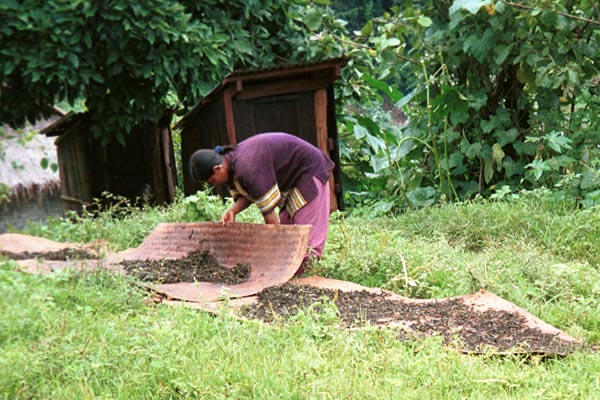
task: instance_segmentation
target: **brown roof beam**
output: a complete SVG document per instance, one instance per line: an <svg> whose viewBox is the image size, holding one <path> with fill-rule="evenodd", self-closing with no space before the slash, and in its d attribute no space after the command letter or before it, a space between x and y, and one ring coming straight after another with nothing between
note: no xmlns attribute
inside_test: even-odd
<svg viewBox="0 0 600 400"><path fill-rule="evenodd" d="M308 78L304 79L299 79L291 81L280 81L261 84L251 86L247 85L245 89L235 95L235 100L240 101L249 100L257 98L272 96L309 91L313 91L326 88L330 85L330 80L323 78Z"/></svg>
<svg viewBox="0 0 600 400"><path fill-rule="evenodd" d="M274 68L266 71L244 72L240 72L238 73L234 72L225 78L223 82L228 83L236 80L251 81L265 80L273 78L283 78L314 73L316 72L338 70L343 66L347 64L346 60L338 62L322 63L318 64L294 67L288 67ZM334 76L337 75L334 71Z"/></svg>

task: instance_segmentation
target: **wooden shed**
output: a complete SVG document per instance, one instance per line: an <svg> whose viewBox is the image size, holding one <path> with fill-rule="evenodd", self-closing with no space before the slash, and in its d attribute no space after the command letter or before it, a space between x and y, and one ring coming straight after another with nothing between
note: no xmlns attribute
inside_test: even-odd
<svg viewBox="0 0 600 400"><path fill-rule="evenodd" d="M333 84L340 76L341 70L349 61L345 58L337 58L315 63L291 65L231 73L210 93L176 124L175 128L181 128L181 147L183 167L184 192L187 196L201 189L201 185L192 181L187 166L192 153L200 148L212 148L218 145L235 144L255 134L267 132L286 132L297 136L317 146L336 163L331 180L332 192L331 210L343 209L343 200ZM226 192L226 188L217 188L218 193Z"/></svg>
<svg viewBox="0 0 600 400"><path fill-rule="evenodd" d="M171 117L158 123L145 123L133 129L125 138L125 146L113 140L105 145L89 131L90 122L87 113L71 113L41 131L45 136L56 137L57 155L61 188L61 197L64 209L78 212L98 199L102 199L105 192L129 199L134 205L138 200L143 199L151 204L160 205L172 202L175 196L176 180L176 163L174 158L170 125Z"/></svg>

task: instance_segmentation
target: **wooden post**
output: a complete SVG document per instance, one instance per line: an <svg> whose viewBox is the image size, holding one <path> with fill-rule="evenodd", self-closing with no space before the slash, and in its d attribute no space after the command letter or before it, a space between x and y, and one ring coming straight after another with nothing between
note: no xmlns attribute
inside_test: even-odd
<svg viewBox="0 0 600 400"><path fill-rule="evenodd" d="M237 136L236 132L235 121L233 111L232 98L236 91L237 87L232 87L224 91L223 96L224 107L227 136L229 143L227 144L233 145L237 144Z"/></svg>
<svg viewBox="0 0 600 400"><path fill-rule="evenodd" d="M173 176L173 172L175 168L175 163L173 159L172 161L171 154L172 144L170 131L168 127L163 127L159 126L159 133L161 141L161 149L164 162L164 172L166 180L166 202L170 203L174 200L175 194L175 184Z"/></svg>
<svg viewBox="0 0 600 400"><path fill-rule="evenodd" d="M330 157L327 123L327 89L320 89L315 91L314 100L314 110L317 141L318 147L326 154ZM338 209L335 184L333 173L329 178L330 196L330 212Z"/></svg>

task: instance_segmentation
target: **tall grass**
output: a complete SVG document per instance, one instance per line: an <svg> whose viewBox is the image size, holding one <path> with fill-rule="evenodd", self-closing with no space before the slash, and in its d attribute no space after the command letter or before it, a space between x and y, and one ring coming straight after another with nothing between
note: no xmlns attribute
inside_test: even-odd
<svg viewBox="0 0 600 400"><path fill-rule="evenodd" d="M187 308L153 304L144 292L126 278L102 271L85 273L61 272L46 277L20 273L14 261L0 260L0 398L87 399L335 399L346 398L369 399L492 399L593 399L600 390L600 355L590 349L561 358L461 354L444 347L438 337L408 342L399 340L393 330L370 328L351 331L341 328L334 308L329 304L322 313L307 311L287 322L271 325L235 319L226 305L217 316ZM433 298L464 294L485 287L592 346L600 344L599 316L600 296L599 250L592 244L599 243L598 216L591 210L579 210L546 196L533 195L510 201L452 205L415 211L390 218L377 218L367 214L372 210L354 210L349 215L334 214L323 259L316 264L314 273L385 288L407 296ZM29 227L28 232L70 242L107 241L115 248L135 247L159 222L184 221L217 215L227 206L208 195L162 209L149 208L138 212L104 214L94 219L55 220L44 226ZM258 221L252 211L244 219Z"/></svg>

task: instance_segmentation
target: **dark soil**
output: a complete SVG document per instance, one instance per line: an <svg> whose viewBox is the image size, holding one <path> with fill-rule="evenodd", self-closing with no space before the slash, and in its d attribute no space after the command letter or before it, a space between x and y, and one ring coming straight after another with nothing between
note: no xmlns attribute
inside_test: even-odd
<svg viewBox="0 0 600 400"><path fill-rule="evenodd" d="M69 248L65 248L57 251L41 252L28 252L14 253L7 251L0 251L0 254L9 258L16 260L23 260L37 258L48 260L57 261L79 260L86 259L98 259L99 255L85 250Z"/></svg>
<svg viewBox="0 0 600 400"><path fill-rule="evenodd" d="M520 350L529 353L544 353L565 354L574 350L574 345L555 336L529 327L523 317L516 313L497 310L477 311L467 306L459 299L454 299L428 303L412 303L393 300L386 294L375 294L364 291L355 291L349 292L288 284L268 288L259 293L257 304L243 307L241 315L269 322L279 319L286 319L311 306L318 311L319 307L314 303L328 299L337 305L341 324L350 327L372 324L380 325L388 321L402 321L412 328L417 336L421 334L442 336L446 344L451 344L467 351L484 351L487 347L497 351ZM400 335L402 339L409 339L416 335L403 331Z"/></svg>
<svg viewBox="0 0 600 400"><path fill-rule="evenodd" d="M222 265L207 251L196 251L188 254L185 258L177 259L145 260L123 261L120 263L125 269L127 273L144 282L166 283L194 282L198 281L220 283L232 285L238 284L247 281L250 273L250 266L245 263L239 263L231 269Z"/></svg>

